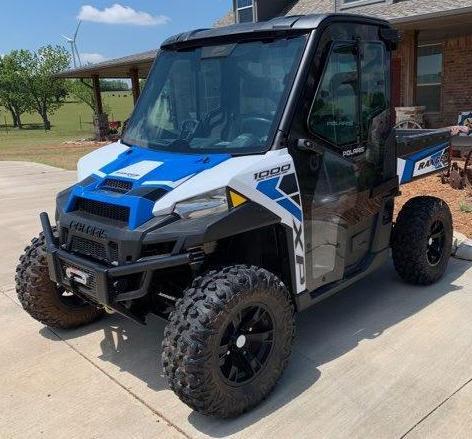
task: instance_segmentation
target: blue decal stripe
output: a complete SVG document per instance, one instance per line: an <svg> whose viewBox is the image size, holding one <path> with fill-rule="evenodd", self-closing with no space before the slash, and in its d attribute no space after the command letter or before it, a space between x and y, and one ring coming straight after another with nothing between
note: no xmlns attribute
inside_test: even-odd
<svg viewBox="0 0 472 439"><path fill-rule="evenodd" d="M403 184L408 182L413 178L413 174L416 161L406 159L405 165L400 183Z"/></svg>
<svg viewBox="0 0 472 439"><path fill-rule="evenodd" d="M410 155L405 157L408 160L418 161L423 159L444 149L448 146L448 143L442 143L429 148Z"/></svg>
<svg viewBox="0 0 472 439"><path fill-rule="evenodd" d="M257 184L257 189L262 193L274 201L286 210L300 221L302 221L302 212L299 206L292 200L287 196L283 193L279 191L277 187L282 177L275 177L270 179L262 181Z"/></svg>
<svg viewBox="0 0 472 439"><path fill-rule="evenodd" d="M405 163L403 174L402 174L400 183L403 184L410 182L414 177L414 172L416 164L420 161L429 158L436 169L442 169L444 166L441 165L440 160L444 151L448 147L448 143L443 143L427 149L411 155L406 157L404 157Z"/></svg>
<svg viewBox="0 0 472 439"><path fill-rule="evenodd" d="M445 150L441 150L431 156L432 165L437 169L441 169L446 166L442 163L441 159L443 155L443 151Z"/></svg>
<svg viewBox="0 0 472 439"><path fill-rule="evenodd" d="M280 177L277 177L259 182L257 186L257 190L258 190L273 200L276 200L284 197L284 194L280 192L276 188Z"/></svg>
<svg viewBox="0 0 472 439"><path fill-rule="evenodd" d="M301 222L302 220L302 214L301 209L297 206L289 199L288 198L284 198L284 199L277 201L278 204L288 211L294 216Z"/></svg>
<svg viewBox="0 0 472 439"><path fill-rule="evenodd" d="M441 169L445 167L441 162L441 158L443 155L444 151L448 146L447 142L442 144L435 146L426 150L409 156L405 158L405 167L402 174L400 183L403 184L410 182L414 177L415 168L417 164L421 161L429 158L431 160L431 164L437 169Z"/></svg>

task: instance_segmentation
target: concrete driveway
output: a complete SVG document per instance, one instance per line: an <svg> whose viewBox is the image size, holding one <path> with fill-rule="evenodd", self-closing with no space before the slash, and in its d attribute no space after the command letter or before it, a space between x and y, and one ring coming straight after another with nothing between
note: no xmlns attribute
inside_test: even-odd
<svg viewBox="0 0 472 439"><path fill-rule="evenodd" d="M452 260L446 276L440 283L428 288L411 287L401 283L390 264L345 292L298 316L296 345L290 366L275 391L266 402L250 413L232 421L224 421L203 417L182 404L168 388L161 374L160 351L164 322L152 317L145 329L118 316L110 316L89 327L68 332L49 329L31 319L19 306L14 292L14 271L17 258L28 240L39 231L38 212L46 210L53 214L55 193L74 182L76 173L30 163L0 162L0 406L0 438L91 438L222 437L231 436L249 438L329 438L472 437L472 263Z"/></svg>

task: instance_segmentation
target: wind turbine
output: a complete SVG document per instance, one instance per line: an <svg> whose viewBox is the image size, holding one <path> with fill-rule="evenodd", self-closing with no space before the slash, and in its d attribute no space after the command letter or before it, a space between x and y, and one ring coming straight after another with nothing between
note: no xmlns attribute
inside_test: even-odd
<svg viewBox="0 0 472 439"><path fill-rule="evenodd" d="M73 64L74 68L76 68L78 63L79 68L80 67L82 66L79 52L77 46L76 42L81 22L79 19L73 38L68 37L64 35L61 36L70 44L72 57L73 59Z"/></svg>

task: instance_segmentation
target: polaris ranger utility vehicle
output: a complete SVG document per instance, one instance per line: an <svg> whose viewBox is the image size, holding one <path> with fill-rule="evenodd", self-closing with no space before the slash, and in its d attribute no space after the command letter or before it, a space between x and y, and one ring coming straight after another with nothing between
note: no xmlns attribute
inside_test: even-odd
<svg viewBox="0 0 472 439"><path fill-rule="evenodd" d="M437 281L446 270L452 242L452 219L446 203L426 196L412 199L402 209L393 227L394 198L399 192L399 184L447 166L450 132L392 132L390 112L390 59L399 35L385 21L352 15L282 17L268 22L189 32L166 40L120 141L97 150L79 160L77 184L59 194L54 228L45 213L41 214L43 232L26 250L17 269L17 292L22 305L33 317L51 327L70 328L90 323L112 310L143 324L149 312L168 318L163 344L162 364L171 387L186 404L202 413L226 417L240 414L266 398L287 365L295 330L294 315L365 276L383 264L392 249L394 265L402 279L423 286Z"/></svg>

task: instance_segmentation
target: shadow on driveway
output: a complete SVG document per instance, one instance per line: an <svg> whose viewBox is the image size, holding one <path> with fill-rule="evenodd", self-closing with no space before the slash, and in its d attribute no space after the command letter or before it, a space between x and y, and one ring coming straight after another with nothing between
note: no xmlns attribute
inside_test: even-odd
<svg viewBox="0 0 472 439"><path fill-rule="evenodd" d="M318 367L344 355L355 348L362 341L376 338L389 328L412 316L443 296L461 289L453 284L471 265L463 262L451 261L448 271L440 283L427 287L415 287L402 284L390 264L351 287L343 294L338 294L297 316L297 335L293 353L289 367L274 391L267 400L249 413L233 420L220 420L203 416L196 412L189 414L188 421L202 433L218 437L224 437L242 430L279 409L312 387L321 375ZM167 383L163 377L160 359L161 345L165 322L153 316L148 317L148 327L141 327L133 322L118 316L111 316L93 325L69 332L55 331L64 341L82 337L89 333L102 330L104 335L100 343L102 352L98 359L105 362L110 362L144 382L155 392L167 388ZM48 330L44 328L40 331L43 336L52 338ZM165 409L159 408L162 413L168 416Z"/></svg>

